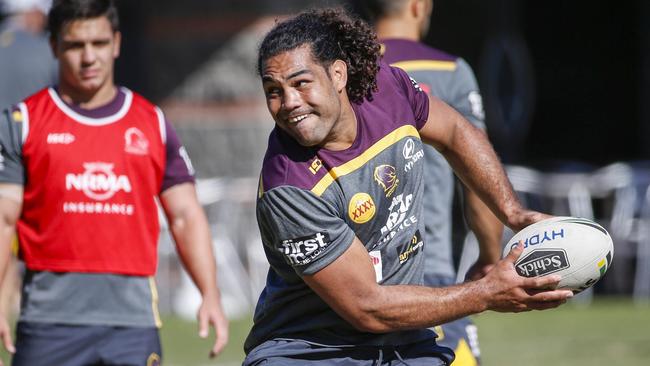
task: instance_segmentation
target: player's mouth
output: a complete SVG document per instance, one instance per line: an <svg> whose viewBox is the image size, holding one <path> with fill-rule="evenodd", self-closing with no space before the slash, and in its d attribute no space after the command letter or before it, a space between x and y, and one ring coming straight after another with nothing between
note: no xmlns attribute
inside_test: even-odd
<svg viewBox="0 0 650 366"><path fill-rule="evenodd" d="M80 75L83 80L86 80L95 78L100 74L99 70L83 70Z"/></svg>
<svg viewBox="0 0 650 366"><path fill-rule="evenodd" d="M297 116L292 116L287 118L287 121L292 124L296 124L307 118L309 115L310 117L310 113L304 113L306 114L295 115Z"/></svg>

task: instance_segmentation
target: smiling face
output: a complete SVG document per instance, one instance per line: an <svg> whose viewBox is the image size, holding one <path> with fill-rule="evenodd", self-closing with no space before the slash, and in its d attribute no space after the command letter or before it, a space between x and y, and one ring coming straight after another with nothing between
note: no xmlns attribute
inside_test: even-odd
<svg viewBox="0 0 650 366"><path fill-rule="evenodd" d="M75 20L68 23L63 26L58 38L53 40L51 45L54 53L59 62L60 89L63 93L70 94L75 99L86 100L98 94L107 93L112 93L114 87L113 76L115 59L119 56L120 40L120 32L114 32L107 17L102 16L95 18Z"/></svg>
<svg viewBox="0 0 650 366"><path fill-rule="evenodd" d="M333 62L329 67L325 68L313 59L310 45L304 45L292 50L284 52L269 58L263 63L262 72L262 80L268 108L277 125L291 136L301 145L327 147L336 144L345 138L344 133L347 122L342 117L344 107L349 104L345 90L347 79L347 66L343 61L339 60Z"/></svg>

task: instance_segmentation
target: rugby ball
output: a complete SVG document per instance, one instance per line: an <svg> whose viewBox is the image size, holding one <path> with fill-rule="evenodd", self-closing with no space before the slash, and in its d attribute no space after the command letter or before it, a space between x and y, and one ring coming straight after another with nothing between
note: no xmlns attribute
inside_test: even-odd
<svg viewBox="0 0 650 366"><path fill-rule="evenodd" d="M557 289L568 289L578 293L594 285L605 273L611 265L614 251L612 239L606 230L598 224L588 219L572 217L555 217L540 221L525 228L512 237L504 249L504 257L521 241L524 245L524 251L515 263L515 268L518 274L525 277L535 277L553 274L561 275L561 280L558 285Z"/></svg>

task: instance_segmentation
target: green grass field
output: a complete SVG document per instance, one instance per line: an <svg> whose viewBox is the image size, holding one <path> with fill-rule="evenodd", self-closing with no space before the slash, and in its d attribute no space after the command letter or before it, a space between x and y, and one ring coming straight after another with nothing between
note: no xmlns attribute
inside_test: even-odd
<svg viewBox="0 0 650 366"><path fill-rule="evenodd" d="M607 299L599 298L591 306L585 307L569 304L551 311L514 314L485 313L475 318L479 331L484 366L546 366L550 365L567 366L595 366L606 365L645 366L650 365L650 307L635 307L628 299ZM250 318L231 321L231 340L226 350L217 360L209 360L207 356L212 340L203 340L198 337L195 323L167 317L162 332L165 361L163 365L170 366L239 365L243 357L242 344L250 326ZM2 360L7 359L4 353Z"/></svg>

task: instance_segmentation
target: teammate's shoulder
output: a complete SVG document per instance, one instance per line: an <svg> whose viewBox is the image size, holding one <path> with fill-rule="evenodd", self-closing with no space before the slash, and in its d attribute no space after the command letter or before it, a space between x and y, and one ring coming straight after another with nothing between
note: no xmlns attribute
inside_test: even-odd
<svg viewBox="0 0 650 366"><path fill-rule="evenodd" d="M27 97L21 102L24 103L31 103L44 100L45 99L50 100L50 97L51 93L55 93L54 89L52 87L48 86L43 88Z"/></svg>
<svg viewBox="0 0 650 366"><path fill-rule="evenodd" d="M15 104L2 106L0 112L6 112L9 121L12 122L20 123L29 119L28 112L28 106L33 108L48 102L51 100L50 95L51 91L51 87L45 87Z"/></svg>
<svg viewBox="0 0 650 366"><path fill-rule="evenodd" d="M383 56L385 61L390 64L393 64L406 61L421 60L455 63L459 57L433 47L427 45L421 42L403 39L388 39L382 40L383 48Z"/></svg>
<svg viewBox="0 0 650 366"><path fill-rule="evenodd" d="M133 105L145 107L150 108L158 108L154 103L150 101L145 97L138 93L124 86L120 86L119 89L121 93L125 94L125 99L131 99Z"/></svg>
<svg viewBox="0 0 650 366"><path fill-rule="evenodd" d="M284 133L276 127L269 136L268 147L263 162L261 176L261 184L264 192L282 186L290 186L301 189L312 189L316 184L323 174L326 174L326 169L321 169L322 162L317 157L317 149L302 147L289 136Z"/></svg>

